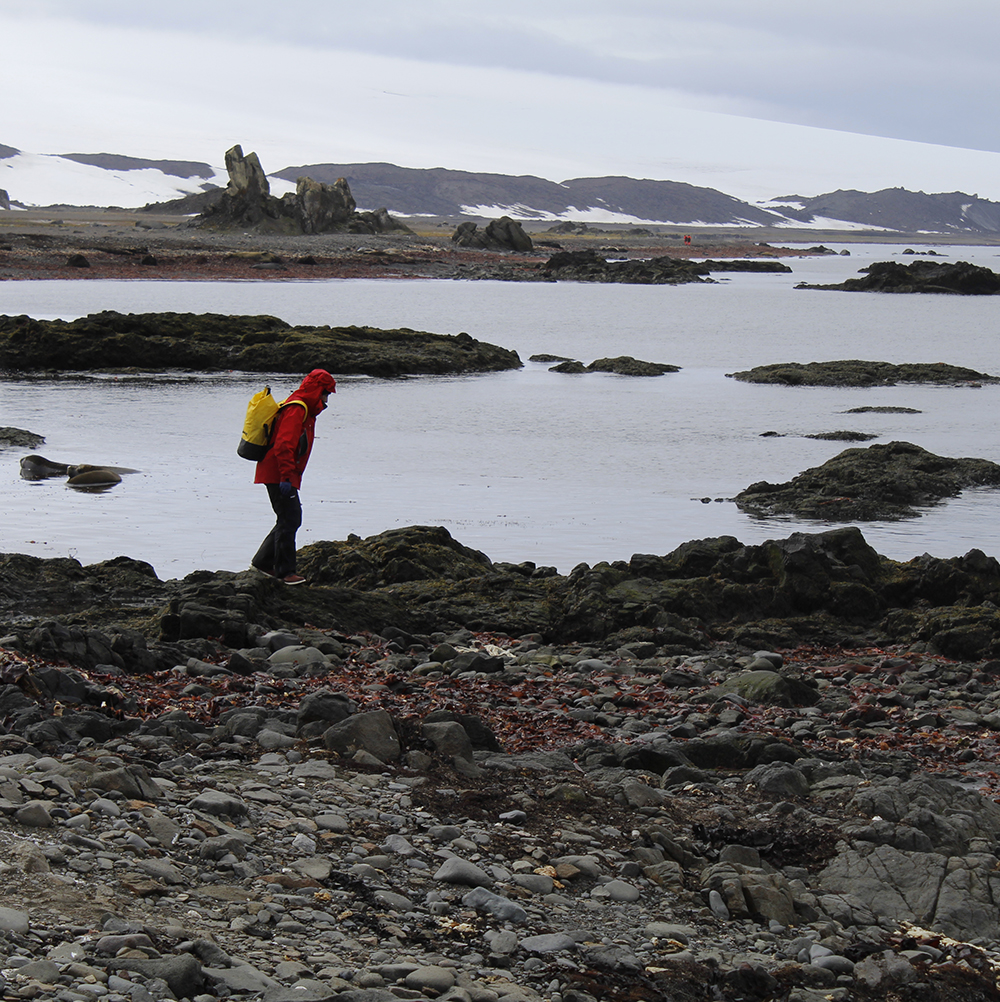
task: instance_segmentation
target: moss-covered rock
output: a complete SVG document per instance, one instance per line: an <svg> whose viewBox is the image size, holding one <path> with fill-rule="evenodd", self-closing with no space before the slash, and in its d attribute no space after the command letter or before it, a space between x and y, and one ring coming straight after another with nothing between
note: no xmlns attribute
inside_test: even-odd
<svg viewBox="0 0 1000 1002"><path fill-rule="evenodd" d="M892 442L886 444L845 450L822 465L802 472L790 481L778 484L762 481L752 484L736 496L735 502L743 510L759 516L792 515L802 518L830 521L893 520L919 516L920 509L958 495L966 488L979 486L1000 487L1000 465L983 459L941 457L910 443Z"/></svg>
<svg viewBox="0 0 1000 1002"><path fill-rule="evenodd" d="M1000 295L1000 275L987 268L960 261L952 263L919 260L905 265L897 262L877 262L859 270L865 277L848 279L842 283L830 285L813 285L801 283L795 288L848 291L902 293L958 294L965 295Z"/></svg>
<svg viewBox="0 0 1000 1002"><path fill-rule="evenodd" d="M904 363L898 364L876 361L852 360L837 360L811 363L786 362L757 366L752 369L726 374L730 378L745 382L794 386L888 386L900 383L945 384L991 383L999 381L997 377L965 367L942 363ZM859 408L849 413L871 410L874 408ZM893 409L875 408L880 411L897 411Z"/></svg>
<svg viewBox="0 0 1000 1002"><path fill-rule="evenodd" d="M303 372L319 367L337 374L360 374L387 376L495 371L521 367L518 353L474 339L469 334L443 335L406 329L382 330L368 327L292 326L273 316L230 316L215 314L128 314L106 311L70 321L43 321L24 316L0 316L0 368L10 371L137 369L141 370L192 369L204 371Z"/></svg>
<svg viewBox="0 0 1000 1002"><path fill-rule="evenodd" d="M1000 562L977 551L947 559L926 556L903 563L876 554L855 526L745 546L731 536L690 542L663 556L638 554L629 561L577 566L568 576L529 563L500 563L454 540L445 528L412 526L369 537L314 543L299 552L299 568L311 583L293 590L258 572L196 572L179 581L159 581L150 566L124 557L85 567L72 559L0 555L0 635L17 634L22 649L83 664L119 663L131 671L172 664L188 656L204 657L213 643L240 649L266 629L324 628L350 633L391 629L421 634L464 629L520 636L537 633L550 643L640 643L662 654L688 654L724 639L752 649L839 644L858 636L882 643L924 643L932 651L969 660L1000 655ZM57 618L73 625L69 629L51 625Z"/></svg>
<svg viewBox="0 0 1000 1002"><path fill-rule="evenodd" d="M709 694L714 702L729 694L736 694L753 703L785 707L814 705L818 700L818 691L800 680L767 670L749 670L732 677L714 688Z"/></svg>

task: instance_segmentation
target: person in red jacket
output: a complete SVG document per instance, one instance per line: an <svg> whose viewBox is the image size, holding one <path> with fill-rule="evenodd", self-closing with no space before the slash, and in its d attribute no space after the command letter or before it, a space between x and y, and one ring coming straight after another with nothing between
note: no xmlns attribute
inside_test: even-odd
<svg viewBox="0 0 1000 1002"><path fill-rule="evenodd" d="M251 562L253 567L280 579L287 585L302 584L307 580L296 573L296 554L295 537L302 520L302 510L298 492L313 444L316 417L326 408L329 393L335 392L335 379L324 369L313 369L303 380L300 387L281 403L272 438L272 445L264 458L257 463L255 481L265 485L276 520L274 527L263 541Z"/></svg>

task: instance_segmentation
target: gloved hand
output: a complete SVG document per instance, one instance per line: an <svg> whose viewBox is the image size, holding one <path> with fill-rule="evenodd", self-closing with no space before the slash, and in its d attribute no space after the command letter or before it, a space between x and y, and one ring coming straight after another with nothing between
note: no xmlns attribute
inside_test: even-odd
<svg viewBox="0 0 1000 1002"><path fill-rule="evenodd" d="M282 481L279 486L279 491L282 497L287 498L295 497L296 489L289 481Z"/></svg>

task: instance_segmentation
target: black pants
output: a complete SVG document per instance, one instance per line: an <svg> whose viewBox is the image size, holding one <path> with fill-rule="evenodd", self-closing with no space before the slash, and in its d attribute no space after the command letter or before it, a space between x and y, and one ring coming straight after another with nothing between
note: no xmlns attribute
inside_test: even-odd
<svg viewBox="0 0 1000 1002"><path fill-rule="evenodd" d="M296 552L295 539L296 533L302 522L302 510L297 490L289 497L281 496L279 484L265 484L269 499L276 516L275 526L265 538L252 560L253 566L282 578L296 571Z"/></svg>

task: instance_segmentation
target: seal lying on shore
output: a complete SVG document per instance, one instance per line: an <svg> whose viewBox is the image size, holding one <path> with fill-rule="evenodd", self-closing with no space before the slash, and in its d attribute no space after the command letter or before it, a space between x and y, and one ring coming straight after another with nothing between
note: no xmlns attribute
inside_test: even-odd
<svg viewBox="0 0 1000 1002"><path fill-rule="evenodd" d="M76 488L94 490L107 488L121 482L121 476L112 469L98 467L70 467L70 471L74 469L80 471L67 480L67 485Z"/></svg>
<svg viewBox="0 0 1000 1002"><path fill-rule="evenodd" d="M69 477L67 482L69 486L84 488L108 487L121 482L121 475L138 472L134 469L86 464L69 465L55 462L38 455L30 455L20 459L20 474L23 479L38 480L61 476Z"/></svg>

